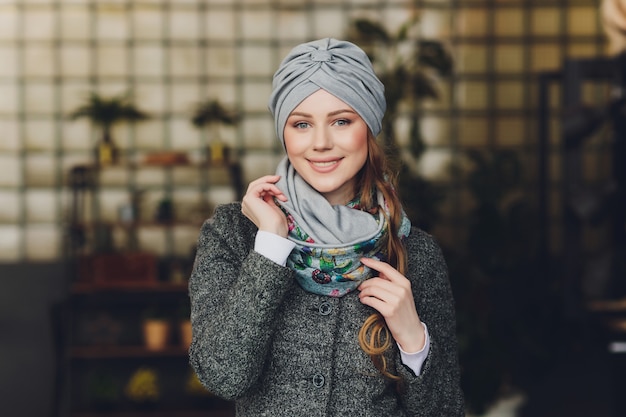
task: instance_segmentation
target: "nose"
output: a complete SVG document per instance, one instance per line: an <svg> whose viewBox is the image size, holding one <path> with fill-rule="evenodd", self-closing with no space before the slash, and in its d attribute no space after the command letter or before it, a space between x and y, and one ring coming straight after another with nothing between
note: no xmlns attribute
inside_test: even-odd
<svg viewBox="0 0 626 417"><path fill-rule="evenodd" d="M314 130L313 145L313 149L318 150L327 150L332 148L332 139L330 133L324 128L318 128Z"/></svg>

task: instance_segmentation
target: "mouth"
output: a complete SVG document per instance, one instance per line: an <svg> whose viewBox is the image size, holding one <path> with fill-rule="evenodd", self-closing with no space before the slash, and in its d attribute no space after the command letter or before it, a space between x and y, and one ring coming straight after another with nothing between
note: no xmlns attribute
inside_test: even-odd
<svg viewBox="0 0 626 417"><path fill-rule="evenodd" d="M338 160L335 160L331 161L310 161L311 164L317 167L328 167L336 164L340 161Z"/></svg>
<svg viewBox="0 0 626 417"><path fill-rule="evenodd" d="M338 159L320 161L322 160L308 160L309 164L313 167L312 168L320 172L323 172L328 171L333 169L341 162L342 158L336 158Z"/></svg>

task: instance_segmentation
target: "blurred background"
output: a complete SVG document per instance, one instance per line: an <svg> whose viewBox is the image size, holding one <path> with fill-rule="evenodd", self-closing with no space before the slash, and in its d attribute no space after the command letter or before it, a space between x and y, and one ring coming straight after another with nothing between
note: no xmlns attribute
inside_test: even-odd
<svg viewBox="0 0 626 417"><path fill-rule="evenodd" d="M626 287L625 116L624 111L626 3L618 0L140 0L0 0L0 408L5 416L231 416L233 406L204 391L187 365L188 327L187 281L200 226L217 204L239 199L248 181L273 171L282 154L267 107L272 75L286 53L298 43L324 37L348 38L366 49L387 89L388 112L382 137L399 166L399 187L411 220L435 236L445 252L456 300L460 356L468 416L573 417L623 416ZM153 339L148 328L165 327L163 341Z"/></svg>

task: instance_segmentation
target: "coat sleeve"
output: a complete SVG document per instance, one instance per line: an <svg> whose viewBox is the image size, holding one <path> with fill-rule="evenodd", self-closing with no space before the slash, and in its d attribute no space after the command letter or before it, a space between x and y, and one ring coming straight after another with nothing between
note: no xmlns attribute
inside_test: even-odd
<svg viewBox="0 0 626 417"><path fill-rule="evenodd" d="M218 207L213 218L202 226L189 286L193 338L189 353L190 363L203 384L215 395L231 400L239 397L255 384L263 370L283 297L294 282L292 271L273 262L252 250L256 228L241 212L240 204L236 203Z"/></svg>
<svg viewBox="0 0 626 417"><path fill-rule="evenodd" d="M401 397L408 414L417 417L427 417L436 415L442 417L461 417L465 415L463 395L461 391L456 332L456 321L453 297L448 277L447 266L439 247L432 237L420 230L414 229L407 243L408 259L408 276L412 283L412 289L420 319L427 324L431 341L429 352L420 374L417 378L408 368L401 366L399 371L404 380L404 384Z"/></svg>

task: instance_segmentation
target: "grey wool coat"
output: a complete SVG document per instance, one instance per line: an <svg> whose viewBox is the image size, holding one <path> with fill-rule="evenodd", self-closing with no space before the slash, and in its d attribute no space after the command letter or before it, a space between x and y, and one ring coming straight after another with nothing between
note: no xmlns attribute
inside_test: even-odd
<svg viewBox="0 0 626 417"><path fill-rule="evenodd" d="M429 235L415 228L405 242L409 254L407 278L411 280L418 313L428 327L431 340L430 352L418 377L402 364L395 343L388 356L392 371L405 379L401 388L382 377L359 346L357 336L362 323L374 310L360 303L355 293L340 298L325 297L306 292L295 281L293 271L271 261L253 250L256 226L241 214L240 202L218 207L213 218L203 225L199 239L196 259L190 282L191 313L193 340L190 350L190 362L202 383L216 396L235 401L238 417L305 417L348 416L393 417L398 416L443 417L464 415L463 397L460 389L453 301L447 275L447 269L439 247Z"/></svg>

